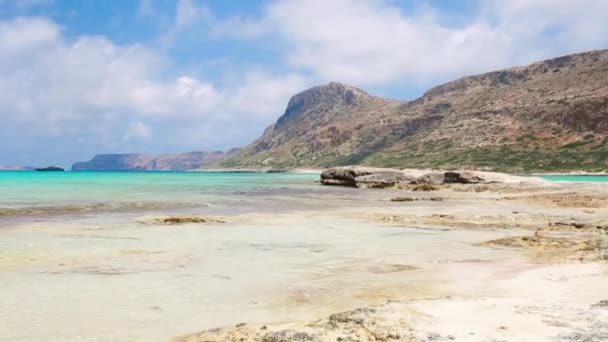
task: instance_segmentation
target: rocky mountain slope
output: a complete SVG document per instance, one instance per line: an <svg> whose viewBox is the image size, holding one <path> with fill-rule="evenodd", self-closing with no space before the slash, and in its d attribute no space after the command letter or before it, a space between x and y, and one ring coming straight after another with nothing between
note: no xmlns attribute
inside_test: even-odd
<svg viewBox="0 0 608 342"><path fill-rule="evenodd" d="M156 156L143 154L102 154L94 156L90 161L75 163L72 167L72 171L183 171L204 168L217 163L229 156L233 155L238 150L231 150L227 152L217 151L191 152L187 153L165 154Z"/></svg>
<svg viewBox="0 0 608 342"><path fill-rule="evenodd" d="M232 157L220 162L219 166L227 168L269 168L322 167L353 164L405 168L464 168L511 171L555 171L578 170L600 171L608 169L608 49L554 58L522 67L517 67L459 79L428 90L423 96L413 101L400 101L376 97L356 88L337 83L312 88L292 97L284 113L261 137Z"/></svg>

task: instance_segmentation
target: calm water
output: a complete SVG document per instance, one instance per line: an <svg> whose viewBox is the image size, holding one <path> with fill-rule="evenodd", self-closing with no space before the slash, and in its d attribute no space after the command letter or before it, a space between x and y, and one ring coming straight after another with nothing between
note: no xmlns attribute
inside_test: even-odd
<svg viewBox="0 0 608 342"><path fill-rule="evenodd" d="M212 210L221 210L237 212L271 207L284 208L294 201L282 201L283 197L313 196L321 188L315 181L319 175L311 174L220 173L150 172L0 172L0 224L3 218L12 220L31 219L41 216L75 215L97 213L126 213L148 211L155 211L167 214L187 209L191 214L197 214Z"/></svg>
<svg viewBox="0 0 608 342"><path fill-rule="evenodd" d="M146 172L37 172L0 172L0 206L25 206L35 204L44 204L69 203L78 204L114 201L190 201L204 200L215 195L226 195L250 191L273 190L289 187L295 190L311 186L319 175L311 174L276 174L254 173L232 173Z"/></svg>
<svg viewBox="0 0 608 342"><path fill-rule="evenodd" d="M568 182L608 182L608 175L600 175L596 176L596 175L591 176L575 175L544 175L540 177L550 181L563 182L567 181Z"/></svg>
<svg viewBox="0 0 608 342"><path fill-rule="evenodd" d="M474 243L521 232L509 230L468 231L462 230L448 231L389 226L352 219L343 209L396 205L385 200L392 195L390 190L360 190L340 187L325 187L314 182L319 175L301 174L218 173L76 173L0 172L0 342L55 341L169 341L174 337L203 329L249 321L269 321L278 322L316 319L331 313L385 301L389 299L425 296L428 292L452 294L454 283L464 272L472 282L456 286L484 295L493 289L477 287L476 277L487 278L497 270L520 266L519 253L476 247ZM177 213L226 217L227 224L189 224L174 226L157 226L144 223L152 217ZM410 265L419 269L412 271L394 270L395 265Z"/></svg>

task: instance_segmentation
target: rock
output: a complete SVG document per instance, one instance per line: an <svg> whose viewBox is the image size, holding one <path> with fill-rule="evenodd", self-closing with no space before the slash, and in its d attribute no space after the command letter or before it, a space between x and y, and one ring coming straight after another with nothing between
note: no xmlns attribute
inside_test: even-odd
<svg viewBox="0 0 608 342"><path fill-rule="evenodd" d="M414 185L411 189L413 191L435 191L439 189L440 188L436 185L428 183L422 183Z"/></svg>
<svg viewBox="0 0 608 342"><path fill-rule="evenodd" d="M562 227L572 227L578 229L589 228L586 224L582 223L572 222L568 223L564 222L549 222L549 226Z"/></svg>
<svg viewBox="0 0 608 342"><path fill-rule="evenodd" d="M355 180L356 186L360 188L383 188L392 187L399 183L404 182L408 182L412 180L404 175L404 174L398 171L388 171L386 172L376 173L363 176L356 177Z"/></svg>
<svg viewBox="0 0 608 342"><path fill-rule="evenodd" d="M312 88L293 96L287 105L284 114L255 141L235 157L222 161L220 165L243 168L291 165L314 167L328 164L370 162L421 168L430 167L452 167L459 164L469 165L478 168L495 168L517 171L531 168L541 171L558 166L562 170L580 169L581 164L569 156L580 153L581 159L589 160L588 168L606 168L605 158L594 157L596 151L590 147L600 147L608 134L608 122L606 96L608 89L608 50L598 50L554 59L543 61L525 66L461 78L430 89L420 98L407 102L376 97L350 86L333 83ZM562 146L573 154L555 153L554 148ZM562 65L557 73L545 71L555 69L556 64ZM594 132L586 139L582 138L584 132ZM297 146L297 159L293 153Z"/></svg>
<svg viewBox="0 0 608 342"><path fill-rule="evenodd" d="M396 198L391 198L390 201L395 202L410 202L415 201L415 199L411 197L394 197Z"/></svg>
<svg viewBox="0 0 608 342"><path fill-rule="evenodd" d="M608 300L601 300L601 301L597 303L592 305L593 308L607 308L608 310Z"/></svg>
<svg viewBox="0 0 608 342"><path fill-rule="evenodd" d="M535 180L532 178L527 178L498 173L477 171L438 171L426 172L423 170L414 170L410 169L402 170L383 168L377 168L353 166L337 167L324 170L321 174L321 183L325 185L338 185L365 188L381 188L392 187L398 185L401 187L410 188L415 191L428 191L437 190L437 186L447 184L467 184L472 185L479 184L479 187L486 187L491 183L521 183ZM485 191L489 188L476 188L475 191ZM415 185L411 188L409 185ZM421 187L414 187L418 185Z"/></svg>
<svg viewBox="0 0 608 342"><path fill-rule="evenodd" d="M181 342L240 341L286 342L291 341L395 341L414 341L412 329L408 322L411 314L407 312L397 311L396 307L402 308L395 302L378 308L361 308L350 311L333 314L327 318L302 324L291 325L287 327L283 325L265 325L261 326L247 325L239 327L232 327L209 330L180 339Z"/></svg>
<svg viewBox="0 0 608 342"><path fill-rule="evenodd" d="M444 173L444 183L449 184L455 183L464 184L470 184L485 183L486 181L481 175L473 171L459 171L457 172L451 171Z"/></svg>
<svg viewBox="0 0 608 342"><path fill-rule="evenodd" d="M394 197L396 198L391 198L390 201L395 202L404 202L423 201L441 201L445 200L441 197L418 198L408 197Z"/></svg>
<svg viewBox="0 0 608 342"><path fill-rule="evenodd" d="M433 184L437 185L439 184L443 184L445 180L445 173L441 172L431 172L417 178L415 181L416 184Z"/></svg>
<svg viewBox="0 0 608 342"><path fill-rule="evenodd" d="M356 187L356 183L355 178L361 176L369 175L374 173L377 169L366 168L344 167L337 167L324 170L321 174L321 183L325 185L340 185Z"/></svg>
<svg viewBox="0 0 608 342"><path fill-rule="evenodd" d="M224 220L216 218L205 217L183 216L170 216L168 217L163 217L155 218L151 220L147 221L143 221L140 223L159 225L173 225L191 223L218 224L226 223Z"/></svg>
<svg viewBox="0 0 608 342"><path fill-rule="evenodd" d="M402 264L380 264L370 267L369 270L370 272L376 274L383 274L401 272L418 270L418 268L414 266Z"/></svg>
<svg viewBox="0 0 608 342"><path fill-rule="evenodd" d="M591 262L608 260L608 241L600 238L587 238L583 239L571 238L559 238L546 236L542 233L536 234L534 236L512 237L503 238L484 242L479 245L484 246L494 246L520 248L534 252L536 256L542 258L544 257L555 260L567 260L586 261Z"/></svg>
<svg viewBox="0 0 608 342"><path fill-rule="evenodd" d="M365 188L382 188L391 187L401 182L408 182L413 179L402 172L398 170L379 168L357 167L337 167L324 170L321 174L321 183L325 185L336 185Z"/></svg>
<svg viewBox="0 0 608 342"><path fill-rule="evenodd" d="M489 183L482 174L482 173L474 171L448 171L446 172L431 172L418 177L415 181L416 184L432 184L436 185L443 184L468 184Z"/></svg>
<svg viewBox="0 0 608 342"><path fill-rule="evenodd" d="M287 330L282 330L274 332L270 332L263 336L262 342L289 342L296 341L294 342L307 341L313 341L318 340L314 335L304 332L294 330L290 329L285 329Z"/></svg>

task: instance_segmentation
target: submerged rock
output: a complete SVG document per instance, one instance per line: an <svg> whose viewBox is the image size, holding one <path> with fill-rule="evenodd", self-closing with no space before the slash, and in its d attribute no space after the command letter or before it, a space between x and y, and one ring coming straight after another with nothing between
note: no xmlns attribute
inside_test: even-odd
<svg viewBox="0 0 608 342"><path fill-rule="evenodd" d="M345 312L333 314L325 319L298 325L247 325L209 330L183 338L179 341L183 342L234 341L285 342L298 341L413 341L412 327L408 324L410 312L397 311L391 306L386 305L376 308L362 308Z"/></svg>
<svg viewBox="0 0 608 342"><path fill-rule="evenodd" d="M400 172L396 171L391 171L387 172L378 173L362 176L355 178L355 182L357 187L362 188L381 188L392 187L402 182L408 182L413 179Z"/></svg>
<svg viewBox="0 0 608 342"><path fill-rule="evenodd" d="M439 190L439 189L438 185L436 185L428 183L419 183L421 184L416 184L411 187L411 190L414 191L424 191L422 192L434 191Z"/></svg>
<svg viewBox="0 0 608 342"><path fill-rule="evenodd" d="M420 269L414 266L403 264L379 264L373 266L369 268L370 273L380 274L393 273L417 270Z"/></svg>
<svg viewBox="0 0 608 342"><path fill-rule="evenodd" d="M414 183L417 184L433 184L437 185L439 184L443 184L445 180L445 173L441 172L429 172L431 173L424 174L424 175L417 178L416 179Z"/></svg>
<svg viewBox="0 0 608 342"><path fill-rule="evenodd" d="M537 230L533 236L514 237L510 237L487 241L479 244L483 246L491 246L520 248L535 252L538 257L551 259L572 260L592 262L597 261L608 261L608 240L601 238L559 238L547 236L544 233Z"/></svg>
<svg viewBox="0 0 608 342"><path fill-rule="evenodd" d="M227 222L223 220L216 218L207 217L187 216L170 216L168 217L163 217L155 218L151 220L147 221L142 221L142 223L158 225L173 225L191 223L216 224L222 224Z"/></svg>
<svg viewBox="0 0 608 342"><path fill-rule="evenodd" d="M592 305L593 308L607 308L608 310L608 300L602 300L597 303Z"/></svg>
<svg viewBox="0 0 608 342"><path fill-rule="evenodd" d="M423 201L442 201L445 199L441 197L416 198L410 197L396 197L389 200L392 202L404 202Z"/></svg>
<svg viewBox="0 0 608 342"><path fill-rule="evenodd" d="M417 200L411 197L396 197L389 200L392 202L412 202Z"/></svg>

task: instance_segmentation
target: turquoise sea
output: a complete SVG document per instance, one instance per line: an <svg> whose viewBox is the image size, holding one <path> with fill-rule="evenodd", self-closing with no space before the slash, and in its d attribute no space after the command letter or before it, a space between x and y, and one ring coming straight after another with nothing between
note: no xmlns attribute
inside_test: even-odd
<svg viewBox="0 0 608 342"><path fill-rule="evenodd" d="M371 207L400 205L386 201L392 190L362 191L350 188L320 186L317 174L106 172L0 172L0 323L0 341L21 342L50 341L64 342L83 341L173 341L176 337L206 329L249 321L294 321L311 320L337 312L416 294L427 288L428 278L433 284L449 281L444 252L452 258L504 260L504 252L474 248L470 241L485 240L504 236L504 232L437 231L390 226L356 218ZM199 216L221 219L213 222L173 225L155 225L153 219L170 215ZM400 271L400 265L424 266L424 270L413 272Z"/></svg>
<svg viewBox="0 0 608 342"><path fill-rule="evenodd" d="M488 279L497 274L506 274L521 266L524 257L517 251L476 247L478 242L522 233L515 230L437 230L388 224L375 219L374 211L392 213L405 204L386 201L400 193L396 190L366 191L350 188L320 186L317 174L255 173L87 172L0 172L0 337L0 341L21 342L125 341L160 342L206 329L253 321L266 322L306 321L321 318L333 313L385 302L391 298L412 298L425 295L430 288L470 289L471 283L450 285L463 279L461 275L475 273L475 279ZM222 219L211 222L175 225L157 225L153 219L169 215L201 216ZM442 202L416 202L422 213L449 205ZM472 288L476 295L491 294L492 287ZM414 266L413 270L400 269L405 265Z"/></svg>
<svg viewBox="0 0 608 342"><path fill-rule="evenodd" d="M550 181L561 182L608 182L608 175L541 175L541 177L545 179Z"/></svg>
<svg viewBox="0 0 608 342"><path fill-rule="evenodd" d="M3 216L19 216L23 215L92 212L114 212L138 210L167 210L198 207L202 208L217 205L228 205L235 207L239 203L262 201L281 195L313 192L317 174L261 173L199 172L66 172L6 171L0 173L0 220Z"/></svg>
<svg viewBox="0 0 608 342"><path fill-rule="evenodd" d="M187 210L192 213L203 213L211 208L216 212L223 210L235 212L262 210L276 210L285 209L296 204L298 198L314 200L333 194L338 194L351 190L321 187L315 181L319 178L318 174L221 172L64 172L4 171L0 174L0 221L3 217L22 218L30 218L40 215L56 215L60 214L77 215L84 213L123 213L147 211L160 211L169 213ZM608 176L552 175L540 176L550 181L587 182L608 182Z"/></svg>

